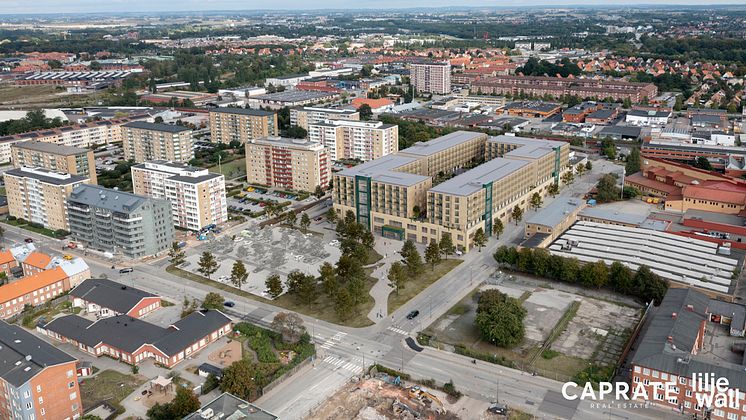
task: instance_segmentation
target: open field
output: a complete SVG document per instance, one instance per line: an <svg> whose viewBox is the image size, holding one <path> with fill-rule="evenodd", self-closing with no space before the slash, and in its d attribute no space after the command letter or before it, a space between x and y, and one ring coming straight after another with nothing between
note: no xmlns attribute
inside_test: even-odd
<svg viewBox="0 0 746 420"><path fill-rule="evenodd" d="M141 385L146 382L144 378L136 375L128 375L112 370L105 370L100 372L92 378L83 380L80 385L82 403L84 409L88 409L101 403L105 402L120 410L121 407L119 403Z"/></svg>
<svg viewBox="0 0 746 420"><path fill-rule="evenodd" d="M392 291L388 298L388 314L392 313L405 303L460 264L463 260L453 259L443 260L434 266L432 270L430 264L426 264L422 274L407 281L406 286L397 293Z"/></svg>

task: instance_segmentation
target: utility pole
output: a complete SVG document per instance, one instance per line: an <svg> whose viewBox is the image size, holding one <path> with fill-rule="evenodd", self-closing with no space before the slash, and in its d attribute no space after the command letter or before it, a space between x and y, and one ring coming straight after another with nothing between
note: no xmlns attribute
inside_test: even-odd
<svg viewBox="0 0 746 420"><path fill-rule="evenodd" d="M404 354L403 347L401 349L401 367L400 372L403 373Z"/></svg>
<svg viewBox="0 0 746 420"><path fill-rule="evenodd" d="M623 168L622 171L622 177L620 199L623 200L623 195L624 181L626 173L626 168Z"/></svg>

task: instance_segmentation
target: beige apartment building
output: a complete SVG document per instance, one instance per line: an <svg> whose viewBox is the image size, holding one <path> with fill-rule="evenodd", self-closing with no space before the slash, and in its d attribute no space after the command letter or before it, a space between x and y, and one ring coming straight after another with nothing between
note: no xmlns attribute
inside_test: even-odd
<svg viewBox="0 0 746 420"><path fill-rule="evenodd" d="M560 172L567 167L569 158L569 145L563 142L507 136L489 137L483 133L460 131L422 143L418 143L400 152L335 173L333 199L336 210L344 213L349 210L355 213L358 221L382 236L401 240L408 239L424 244L441 239L444 233L449 233L455 245L467 252L473 245L473 234L481 228L490 236L493 222L498 219L506 223L514 206L527 207L531 195L535 192L545 194L547 185L559 181ZM463 172L437 184L436 180L462 171Z"/></svg>
<svg viewBox="0 0 746 420"><path fill-rule="evenodd" d="M398 151L398 126L393 124L385 124L379 121L359 121L327 120L323 122L309 124L308 136L311 141L322 144L328 151L331 161L343 159L356 159L367 161L379 158Z"/></svg>
<svg viewBox="0 0 746 420"><path fill-rule="evenodd" d="M239 141L242 145L252 140L269 136L275 136L279 135L279 131L277 117L277 113L255 109L233 108L218 108L209 110L211 138L213 142L229 143L233 141Z"/></svg>
<svg viewBox="0 0 746 420"><path fill-rule="evenodd" d="M5 184L7 193L8 205L10 215L40 224L47 228L54 230L61 229L69 231L66 209L66 199L78 185L90 183L90 179L86 176L75 175L55 172L42 168L21 167L9 170L4 173Z"/></svg>
<svg viewBox="0 0 746 420"><path fill-rule="evenodd" d="M55 172L60 172L84 176L89 178L91 183L97 183L94 154L90 148L84 148L54 144L37 141L15 143L11 147L12 162L14 167L36 167L46 169Z"/></svg>
<svg viewBox="0 0 746 420"><path fill-rule="evenodd" d="M290 109L290 123L308 130L310 124L320 123L329 120L359 121L360 117L359 112L354 109L324 108L318 107L304 107L300 108L294 108Z"/></svg>
<svg viewBox="0 0 746 420"><path fill-rule="evenodd" d="M224 174L211 173L206 169L167 161L151 161L132 166L131 170L134 194L160 199L164 199L170 202L175 226L194 231L198 231L207 226L223 224L228 221Z"/></svg>
<svg viewBox="0 0 746 420"><path fill-rule="evenodd" d="M451 93L451 84L450 80L451 74L451 65L447 62L424 62L422 63L412 63L410 66L410 82L414 87L416 92L432 93L437 94L446 94Z"/></svg>
<svg viewBox="0 0 746 420"><path fill-rule="evenodd" d="M303 139L292 139L277 137L267 137L246 143L246 160L247 178L249 183L271 186L294 190L312 192L319 186L326 189L331 178L331 164L327 151L321 144Z"/></svg>
<svg viewBox="0 0 746 420"><path fill-rule="evenodd" d="M187 162L194 158L192 143L192 130L182 126L158 123L152 123L141 121L135 121L122 126L123 151L126 159L140 163L152 160L164 160L178 162Z"/></svg>

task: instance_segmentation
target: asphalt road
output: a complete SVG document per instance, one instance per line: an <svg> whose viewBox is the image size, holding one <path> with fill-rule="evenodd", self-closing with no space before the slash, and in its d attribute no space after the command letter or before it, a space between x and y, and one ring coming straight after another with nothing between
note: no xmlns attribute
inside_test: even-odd
<svg viewBox="0 0 746 420"><path fill-rule="evenodd" d="M626 418L664 418L668 413L648 410L596 409L585 403L575 405L565 401L558 395L562 384L542 377L534 377L519 371L483 362L472 363L467 357L428 348L418 354L403 343L404 339L427 327L472 291L496 269L491 255L500 244L520 242L522 227L510 223L499 241L491 240L481 252L473 251L463 256L464 262L376 325L357 329L344 327L301 315L318 348L318 355L313 365L302 370L258 400L257 404L284 419L300 419L366 366L379 363L424 379L432 378L442 383L452 379L457 388L469 396L484 401L494 401L498 388L500 401L543 418L595 419L601 417ZM186 298L202 298L212 289L208 286L183 279L165 272L167 261L163 260L136 265L133 273L123 275L111 269L111 263L92 256L85 256L94 277L104 274L110 279L155 293L178 304ZM226 299L237 303L228 313L232 316L267 325L281 308L220 291ZM566 187L556 199L581 198L597 181L601 174L621 170L606 161L594 161L594 170ZM29 236L42 251L59 253L64 242L48 238L6 225L6 241L21 243ZM416 308L421 314L413 320L406 320L406 314ZM84 257L80 250L68 250L64 252ZM554 199L546 198L546 204Z"/></svg>

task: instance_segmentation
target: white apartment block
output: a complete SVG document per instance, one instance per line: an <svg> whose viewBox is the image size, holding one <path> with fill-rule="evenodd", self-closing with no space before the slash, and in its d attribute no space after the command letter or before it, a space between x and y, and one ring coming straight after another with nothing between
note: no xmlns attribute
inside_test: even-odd
<svg viewBox="0 0 746 420"><path fill-rule="evenodd" d="M451 65L447 62L428 62L426 63L412 63L410 67L410 82L414 87L416 92L432 93L437 94L447 94L451 92L451 85L450 81L451 71Z"/></svg>
<svg viewBox="0 0 746 420"><path fill-rule="evenodd" d="M155 198L168 200L171 204L174 226L194 231L198 231L209 225L225 223L228 218L224 175L212 173L205 169L167 161L158 160L135 165L131 169L134 193Z"/></svg>
<svg viewBox="0 0 746 420"><path fill-rule="evenodd" d="M315 107L304 107L300 108L290 108L290 123L308 130L309 124L313 124L323 122L327 120L336 120L359 121L360 117L359 112L354 109L326 108Z"/></svg>
<svg viewBox="0 0 746 420"><path fill-rule="evenodd" d="M343 159L358 159L365 161L379 158L398 151L398 125L386 124L379 121L358 121L328 120L323 122L309 124L308 136L311 141L320 143L326 148L332 161Z"/></svg>

